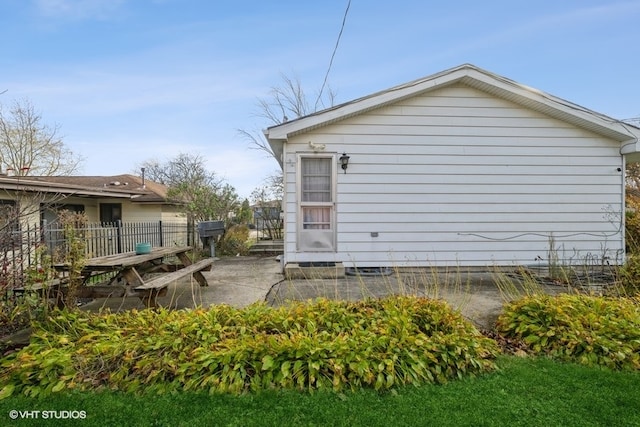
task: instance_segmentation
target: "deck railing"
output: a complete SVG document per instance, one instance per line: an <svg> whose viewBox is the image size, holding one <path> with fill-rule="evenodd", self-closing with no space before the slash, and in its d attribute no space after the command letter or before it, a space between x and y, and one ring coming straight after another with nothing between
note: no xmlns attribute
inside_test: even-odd
<svg viewBox="0 0 640 427"><path fill-rule="evenodd" d="M82 229L82 234L85 238L86 256L91 257L101 256L133 251L137 243L149 242L154 247L181 245L197 246L199 241L195 227L191 224L160 221L152 222L123 222L119 221L114 223L91 223ZM37 247L52 255L65 244L65 231L57 224L49 224L45 223L41 225L22 225L19 230L5 232L0 238L0 294L9 289L23 286L27 270L31 267L37 267Z"/></svg>

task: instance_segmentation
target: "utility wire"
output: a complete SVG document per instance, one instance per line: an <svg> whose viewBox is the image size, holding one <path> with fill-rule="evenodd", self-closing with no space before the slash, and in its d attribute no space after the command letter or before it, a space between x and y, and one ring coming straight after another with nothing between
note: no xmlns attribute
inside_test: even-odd
<svg viewBox="0 0 640 427"><path fill-rule="evenodd" d="M330 71L331 70L335 55L337 51L345 25L348 12L350 8L351 0L348 0L347 6L344 14L340 30L330 60L328 68L326 73L320 90L317 98L314 105L314 111L317 111L319 103L321 99L323 91L326 85Z"/></svg>

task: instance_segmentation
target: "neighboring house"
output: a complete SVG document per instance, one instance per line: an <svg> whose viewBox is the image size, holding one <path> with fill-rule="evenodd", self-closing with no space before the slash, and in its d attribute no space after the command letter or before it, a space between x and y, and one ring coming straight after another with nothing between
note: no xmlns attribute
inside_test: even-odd
<svg viewBox="0 0 640 427"><path fill-rule="evenodd" d="M489 267L554 262L581 264L585 262L620 263L624 261L624 163L638 154L640 129L470 65L464 65L267 129L266 136L284 171L285 267L301 263L343 263L344 267L459 266ZM341 168L343 154L349 164Z"/></svg>
<svg viewBox="0 0 640 427"><path fill-rule="evenodd" d="M263 237L271 239L281 239L282 219L282 203L277 200L269 200L271 201L259 202L251 206L253 213L254 224L258 232L267 235Z"/></svg>
<svg viewBox="0 0 640 427"><path fill-rule="evenodd" d="M33 224L56 221L57 212L63 209L85 213L89 222L109 223L118 221L135 222L157 221L186 222L186 218L181 212L179 206L166 200L167 187L137 176L125 174L114 176L48 176L44 177L0 175L0 204L19 204L22 215L21 222Z"/></svg>

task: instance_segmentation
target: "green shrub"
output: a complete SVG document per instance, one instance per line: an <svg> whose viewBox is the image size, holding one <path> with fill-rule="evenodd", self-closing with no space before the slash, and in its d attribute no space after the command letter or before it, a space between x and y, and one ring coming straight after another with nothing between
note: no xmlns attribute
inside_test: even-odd
<svg viewBox="0 0 640 427"><path fill-rule="evenodd" d="M245 225L236 224L227 229L224 235L218 243L218 249L222 255L248 255L250 247L248 244L249 236L249 228Z"/></svg>
<svg viewBox="0 0 640 427"><path fill-rule="evenodd" d="M624 265L619 271L619 287L617 290L623 294L631 296L640 294L640 199L637 194L630 194L634 192L629 192L626 197L625 234L626 251L628 255Z"/></svg>
<svg viewBox="0 0 640 427"><path fill-rule="evenodd" d="M624 265L619 269L618 278L619 285L616 290L624 295L630 296L639 295L640 293L640 254L631 254L627 259Z"/></svg>
<svg viewBox="0 0 640 427"><path fill-rule="evenodd" d="M640 254L640 196L628 193L626 197L626 209L627 207L625 218L625 233L626 251L630 254Z"/></svg>
<svg viewBox="0 0 640 427"><path fill-rule="evenodd" d="M99 315L80 312L58 311L36 329L30 345L1 362L0 382L7 385L0 393L0 397L19 392L31 396L67 389L92 389L102 387L129 392L147 392L162 393L180 390L207 390L213 393L284 388L303 390L328 389L339 390L366 387L379 390L407 384L440 383L493 369L498 350L495 342L482 336L473 325L442 302L412 297L392 297L387 299L356 302L317 301L312 303L299 303L275 309L258 303L241 310L222 305L207 310L155 311L148 310Z"/></svg>
<svg viewBox="0 0 640 427"><path fill-rule="evenodd" d="M615 369L636 370L640 369L640 300L629 298L610 298L585 295L562 294L557 296L541 295L529 296L508 304L497 320L497 330L509 337L520 339L527 343L532 351L538 354L545 354L555 359L575 362L589 366L600 365Z"/></svg>
<svg viewBox="0 0 640 427"><path fill-rule="evenodd" d="M68 281L64 298L64 305L67 307L75 307L77 302L77 296L79 289L83 284L82 270L86 260L87 230L87 224L88 220L84 211L79 213L63 210L58 215L58 220L62 226L64 239L62 246L57 248L56 261L65 263L68 276Z"/></svg>
<svg viewBox="0 0 640 427"><path fill-rule="evenodd" d="M25 268L21 283L15 284L19 288L24 288L23 292L17 292L8 287L0 287L1 296L0 301L0 329L7 334L29 327L32 320L42 320L46 315L49 308L49 303L46 290L54 276L54 272L51 266L51 259L47 254L45 244L35 248L32 260L32 264ZM0 342L0 351L4 346ZM42 293L37 291L42 287Z"/></svg>

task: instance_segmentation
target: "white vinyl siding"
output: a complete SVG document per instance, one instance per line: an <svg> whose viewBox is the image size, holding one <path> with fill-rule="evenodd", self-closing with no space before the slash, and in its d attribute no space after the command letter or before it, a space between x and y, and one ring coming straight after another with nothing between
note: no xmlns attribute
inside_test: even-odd
<svg viewBox="0 0 640 427"><path fill-rule="evenodd" d="M478 266L532 264L548 259L550 250L565 262L620 262L624 249L621 223L623 175L618 169L624 167L619 143L594 133L459 83L289 138L284 163L286 190L285 209L287 262L312 261L341 261L348 265L371 266L400 265L455 265ZM295 253L296 190L293 153L308 146L309 141L326 145L326 151L348 153L350 161L347 173L336 175L336 254Z"/></svg>

